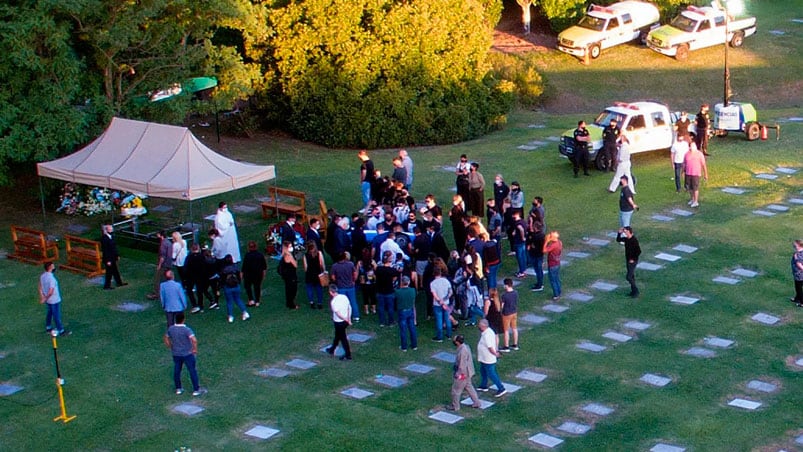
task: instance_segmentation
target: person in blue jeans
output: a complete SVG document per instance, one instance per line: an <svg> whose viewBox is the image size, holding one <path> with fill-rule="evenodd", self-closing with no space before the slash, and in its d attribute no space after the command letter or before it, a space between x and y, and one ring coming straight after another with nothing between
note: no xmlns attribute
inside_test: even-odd
<svg viewBox="0 0 803 452"><path fill-rule="evenodd" d="M535 231L528 234L528 248L529 260L532 266L536 276L536 283L531 287L531 291L536 292L543 291L544 276L543 267L543 260L544 254L543 249L545 238L543 230Z"/></svg>
<svg viewBox="0 0 803 452"><path fill-rule="evenodd" d="M446 323L446 337L451 339L452 329L452 324L449 318L449 314L451 311L451 298L453 294L451 283L442 273L441 269L436 267L433 272L434 279L430 284L430 291L433 297L433 309L435 320L435 328L436 334L432 341L439 342L443 342L444 335L443 328Z"/></svg>
<svg viewBox="0 0 803 452"><path fill-rule="evenodd" d="M164 337L164 342L167 347L171 349L174 365L174 369L173 376L175 388L175 392L179 395L183 393L181 378L182 367L186 366L189 373L193 389L193 396L200 396L207 391L200 387L196 366L197 345L198 345L197 339L193 331L185 325L185 314L182 312L178 312L175 318L176 323L168 328Z"/></svg>
<svg viewBox="0 0 803 452"><path fill-rule="evenodd" d="M227 255L224 259L224 266L221 272L222 276L222 283L227 306L228 323L234 322L233 311L233 304L237 305L241 312L241 317L243 321L248 320L250 316L240 296L240 286L241 276L236 264L233 263L233 259L231 255Z"/></svg>
<svg viewBox="0 0 803 452"><path fill-rule="evenodd" d="M497 348L497 340L495 332L490 327L487 319L481 319L478 323L478 328L481 333L477 348L477 356L480 363L480 368L481 380L477 391L487 392L489 380L498 388L495 397L501 397L507 393L507 391L500 379L496 368L497 358L501 356Z"/></svg>
<svg viewBox="0 0 803 452"><path fill-rule="evenodd" d="M543 250L547 257L548 273L549 279L553 292L553 300L558 301L562 295L560 276L560 262L563 245L559 238L559 234L556 230L547 234Z"/></svg>
<svg viewBox="0 0 803 452"><path fill-rule="evenodd" d="M511 241L516 257L518 268L516 275L517 278L521 278L525 277L525 272L527 264L526 239L526 229L521 217L521 213L517 211L513 211L513 224L511 230Z"/></svg>
<svg viewBox="0 0 803 452"><path fill-rule="evenodd" d="M361 160L360 173L361 192L364 209L363 212L367 210L371 197L371 189L376 180L375 167L366 150L360 150L357 157Z"/></svg>
<svg viewBox="0 0 803 452"><path fill-rule="evenodd" d="M378 308L380 326L391 326L394 322L395 301L394 286L394 281L398 280L400 274L398 270L392 266L394 257L392 251L384 251L382 258L382 265L376 268L374 272L376 283L376 292Z"/></svg>
<svg viewBox="0 0 803 452"><path fill-rule="evenodd" d="M416 311L415 308L416 290L410 287L410 278L402 275L399 288L395 290L395 296L398 313L398 318L400 337L400 347L402 351L407 351L408 347L408 335L409 337L409 345L413 350L417 349Z"/></svg>
<svg viewBox="0 0 803 452"><path fill-rule="evenodd" d="M65 335L70 334L63 328L61 313L61 297L58 282L54 275L56 265L52 262L46 262L44 265L44 271L40 277L39 292L41 304L45 304L46 308L46 320L45 322L46 332L58 335ZM52 333L54 325L56 333Z"/></svg>

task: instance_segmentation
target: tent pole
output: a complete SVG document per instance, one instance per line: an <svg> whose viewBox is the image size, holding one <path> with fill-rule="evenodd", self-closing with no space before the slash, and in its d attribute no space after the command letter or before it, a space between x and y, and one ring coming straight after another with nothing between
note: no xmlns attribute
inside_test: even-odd
<svg viewBox="0 0 803 452"><path fill-rule="evenodd" d="M43 221L42 225L43 229L45 228L47 223L46 218L46 211L44 197L44 193L42 179L40 176L39 178L40 198L42 210L42 217Z"/></svg>

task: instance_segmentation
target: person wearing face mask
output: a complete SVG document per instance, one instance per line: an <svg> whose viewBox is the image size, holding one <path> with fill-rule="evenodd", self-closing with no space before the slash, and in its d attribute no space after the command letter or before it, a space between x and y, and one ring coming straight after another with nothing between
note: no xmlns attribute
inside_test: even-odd
<svg viewBox="0 0 803 452"><path fill-rule="evenodd" d="M484 205L485 199L484 195L485 181L483 175L479 171L479 164L472 161L469 176L469 197L468 210L470 210L474 216L483 217L484 215Z"/></svg>
<svg viewBox="0 0 803 452"><path fill-rule="evenodd" d="M310 242L315 242L317 250L323 250L323 244L320 233L320 220L316 218L312 218L309 222L309 226L306 232L306 238L305 243Z"/></svg>
<svg viewBox="0 0 803 452"><path fill-rule="evenodd" d="M503 205L505 197L506 199L510 193L510 189L505 183L501 174L497 174L495 177L494 186L494 204L497 209L501 209ZM500 210L496 210L500 215L505 213Z"/></svg>

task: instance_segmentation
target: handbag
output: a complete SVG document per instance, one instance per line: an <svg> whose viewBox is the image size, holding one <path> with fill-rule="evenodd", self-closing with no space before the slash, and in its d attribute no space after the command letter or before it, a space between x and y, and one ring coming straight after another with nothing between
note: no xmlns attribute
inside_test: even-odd
<svg viewBox="0 0 803 452"><path fill-rule="evenodd" d="M324 271L318 275L320 285L324 287L328 287L330 284L330 278L328 272Z"/></svg>

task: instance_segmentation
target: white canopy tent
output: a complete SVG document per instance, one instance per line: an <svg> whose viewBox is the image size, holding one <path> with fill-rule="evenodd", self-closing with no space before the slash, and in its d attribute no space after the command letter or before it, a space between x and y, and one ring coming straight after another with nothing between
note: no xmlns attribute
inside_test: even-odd
<svg viewBox="0 0 803 452"><path fill-rule="evenodd" d="M199 141L187 128L119 118L115 117L105 132L86 147L72 154L56 160L37 164L37 175L71 182L133 192L149 196L191 201L242 188L275 178L275 167L256 165L234 161L215 152Z"/></svg>

